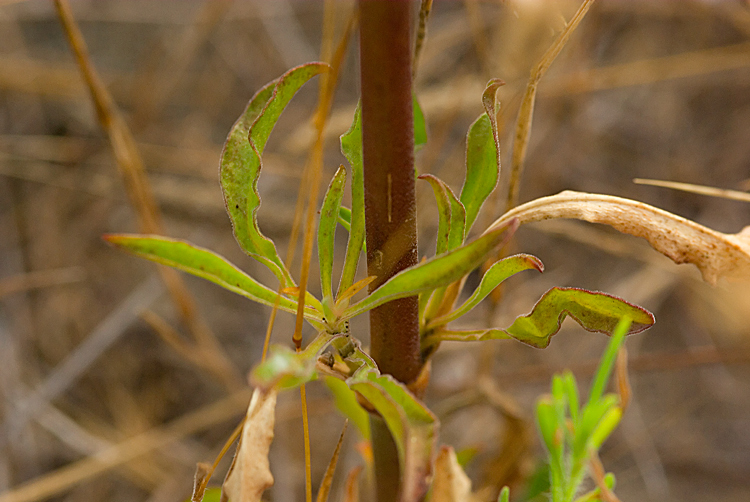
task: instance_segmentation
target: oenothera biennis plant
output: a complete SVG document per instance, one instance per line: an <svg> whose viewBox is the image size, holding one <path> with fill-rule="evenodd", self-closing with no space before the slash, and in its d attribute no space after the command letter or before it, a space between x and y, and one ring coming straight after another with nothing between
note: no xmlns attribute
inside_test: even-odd
<svg viewBox="0 0 750 502"><path fill-rule="evenodd" d="M348 172L342 165L336 172L325 195L320 213L317 239L322 298L307 293L300 300L296 282L280 257L273 242L262 234L257 221L260 198L257 187L262 165L262 154L268 138L282 111L304 83L328 69L326 64L312 63L294 68L258 91L229 133L221 158L220 178L226 205L239 246L248 254L269 268L281 284L280 289L261 284L219 255L184 241L150 235L109 235L106 240L138 256L199 276L259 303L296 313L299 301L304 301L304 318L319 334L299 353L283 346L274 346L268 358L252 372L252 382L265 390L295 387L324 374L340 408L353 418L364 435L369 434L361 403L383 417L396 442L401 467L403 500L415 500L424 492L436 441L436 417L401 383L380 371L349 330L349 320L389 301L418 295L423 360L427 360L444 340L469 341L513 338L534 347L545 348L567 315L587 330L611 334L621 317L631 318L630 334L651 327L654 318L648 311L607 294L572 288L554 288L544 294L529 314L519 317L509 327L478 330L458 330L447 326L475 308L488 294L510 276L527 269L544 270L541 261L525 253L496 261L484 274L479 285L462 304L456 306L466 276L494 255L519 224L512 218L470 240L472 227L484 202L497 185L500 167L495 94L501 82L491 80L481 99L486 111L471 125L467 137L465 182L459 195L437 177L425 173L418 177L429 183L436 197L439 216L436 255L399 273L360 300L354 300L372 278L355 281L357 265L365 244L365 220L361 117L358 109L351 127L341 138L341 149L349 164ZM338 224L348 229L349 238L338 288L333 288L334 236ZM424 119L415 99L415 136L419 147L426 139ZM348 173L350 177L351 208L342 206Z"/></svg>

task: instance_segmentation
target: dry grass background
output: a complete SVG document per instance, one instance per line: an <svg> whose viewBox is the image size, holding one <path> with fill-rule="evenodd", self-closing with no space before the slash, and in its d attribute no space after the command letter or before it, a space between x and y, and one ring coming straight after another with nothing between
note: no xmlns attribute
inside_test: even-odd
<svg viewBox="0 0 750 502"><path fill-rule="evenodd" d="M248 398L243 376L259 360L269 311L209 284L184 278L200 319L187 329L152 265L117 252L101 242L102 233L138 230L138 220L51 1L0 2L0 500L177 501L187 498L196 461L211 461L241 417ZM632 178L658 178L743 190L750 188L750 7L744 2L599 0L541 83L521 193L521 201L570 189L619 195L648 202L727 233L748 224L748 204L632 184ZM705 285L694 268L674 265L639 241L592 225L558 221L520 229L514 247L542 258L548 271L511 279L499 308L481 310L472 322L505 325L552 285L577 286L612 292L653 310L658 325L628 341L634 398L622 425L601 453L605 466L616 473L620 498L631 501L745 501L750 499L750 295L746 284ZM72 5L96 67L134 134L167 233L215 249L256 276L271 280L234 242L218 184L218 161L224 137L254 91L292 66L319 57L323 1L138 1L75 1ZM480 94L487 79L498 76L508 83L501 91L504 159L508 159L511 132L528 73L577 6L572 1L436 1L416 86L429 124L430 142L418 158L419 169L437 174L457 189L463 176L463 139L469 123L481 112ZM506 482L518 483L533 470L534 439L527 443L533 400L547 388L551 371L571 366L584 382L606 341L568 324L544 352L507 341L489 346L446 344L435 358L428 400L441 417L443 441L479 452L468 468L476 488ZM289 106L269 144L261 183L261 227L285 249L309 137L316 87L312 84ZM277 483L267 496L276 502L303 499L302 436L297 393L281 396L277 433L270 459ZM320 479L343 423L320 386L309 387L314 480ZM342 161L335 138L347 128L357 96L356 45L346 58L329 128L325 167L331 172ZM429 253L436 224L430 190L420 189L421 247ZM333 493L338 498L346 470L361 462L352 429ZM284 315L277 320L273 341L289 344L294 320ZM352 3L333 1L336 33L343 32ZM487 222L500 213L497 197ZM353 330L366 333L366 321L353 324Z"/></svg>

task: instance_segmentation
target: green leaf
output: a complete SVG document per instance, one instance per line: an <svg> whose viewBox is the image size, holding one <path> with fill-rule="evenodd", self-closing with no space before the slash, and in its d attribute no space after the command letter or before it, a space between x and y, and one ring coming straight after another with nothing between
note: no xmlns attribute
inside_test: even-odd
<svg viewBox="0 0 750 502"><path fill-rule="evenodd" d="M497 262L490 267L484 275L479 285L470 298L465 301L462 305L447 315L435 319L428 324L428 329L446 324L455 320L469 312L505 280L515 274L524 270L535 269L541 272L545 269L540 260L532 255L524 254L520 254L509 257Z"/></svg>
<svg viewBox="0 0 750 502"><path fill-rule="evenodd" d="M556 458L560 456L561 452L561 447L560 440L562 437L558 432L561 428L558 422L557 414L554 406L548 398L543 398L538 401L536 411L537 421L542 438L548 450L552 456Z"/></svg>
<svg viewBox="0 0 750 502"><path fill-rule="evenodd" d="M334 253L334 240L337 223L346 180L346 172L343 166L340 166L333 178L326 193L320 214L318 233L318 253L321 285L323 298L332 299L332 272Z"/></svg>
<svg viewBox="0 0 750 502"><path fill-rule="evenodd" d="M481 330L456 330L438 329L425 335L422 341L422 350L444 341L481 341L514 338L529 345L539 348L545 348L549 345L551 337L557 333L565 317L569 316L585 329L589 331L611 334L622 317L629 317L634 320L626 334L634 334L649 328L654 322L654 316L648 311L609 294L598 292L593 292L575 288L552 288L544 294L534 307L530 314L520 317L507 329L494 328Z"/></svg>
<svg viewBox="0 0 750 502"><path fill-rule="evenodd" d="M366 440L370 441L370 434L369 415L365 409L361 406L357 400L356 395L347 385L344 381L334 377L327 377L323 380L334 397L334 403L339 411L353 422L360 432L361 436Z"/></svg>
<svg viewBox="0 0 750 502"><path fill-rule="evenodd" d="M277 253L274 243L262 234L257 223L257 211L261 203L257 185L262 165L261 156L270 133L284 108L302 85L314 76L328 70L329 66L322 63L309 63L292 69L259 91L250 101L245 111L232 128L225 143L221 159L220 178L226 205L233 226L235 237L244 251L268 267L285 287L294 286L294 281Z"/></svg>
<svg viewBox="0 0 750 502"><path fill-rule="evenodd" d="M381 375L375 368L367 368L357 372L347 380L348 386L368 401L383 418L396 444L401 472L401 493L400 500L420 500L427 490L426 479L430 476L433 453L436 447L438 421L431 411L402 384L389 375Z"/></svg>
<svg viewBox="0 0 750 502"><path fill-rule="evenodd" d="M446 286L458 280L480 265L486 258L488 254L509 238L517 227L517 222L513 222L508 226L494 230L457 249L410 267L397 274L380 286L367 297L344 311L342 318L351 318L392 300L416 295L421 292L432 290Z"/></svg>
<svg viewBox="0 0 750 502"><path fill-rule="evenodd" d="M602 357L596 374L593 380L589 398L589 402L593 403L600 399L604 392L610 377L620 348L624 342L624 338L627 333L631 323L629 316L623 316L620 320L606 349Z"/></svg>
<svg viewBox="0 0 750 502"><path fill-rule="evenodd" d="M347 159L351 168L351 194L352 204L349 222L349 237L342 274L338 290L338 295L353 284L360 256L364 246L365 240L364 180L362 144L362 130L361 105L358 103L351 128L340 138L341 151Z"/></svg>
<svg viewBox="0 0 750 502"><path fill-rule="evenodd" d="M509 502L510 492L510 490L508 486L504 486L500 493L498 497L498 502Z"/></svg>
<svg viewBox="0 0 750 502"><path fill-rule="evenodd" d="M278 301L279 308L288 312L296 313L298 301L283 296L261 284L240 270L218 254L184 241L159 236L117 234L104 236L105 240L135 255L163 265L167 265L205 279L233 292L262 304L272 306ZM305 309L305 317L315 328L323 328L321 310L308 305Z"/></svg>
<svg viewBox="0 0 750 502"><path fill-rule="evenodd" d="M530 314L517 318L513 324L505 330L508 335L530 345L540 348L548 347L551 336L557 333L564 318L570 316L587 331L612 334L621 318L628 317L632 319L632 323L626 334L638 333L652 326L654 322L654 316L645 309L631 304L620 298L601 292L593 292L576 288L552 288L541 297Z"/></svg>
<svg viewBox="0 0 750 502"><path fill-rule="evenodd" d="M339 208L338 223L342 225L348 233L350 232L351 226L351 209L344 206L340 206Z"/></svg>
<svg viewBox="0 0 750 502"><path fill-rule="evenodd" d="M463 205L454 194L448 185L435 176L428 174L418 176L431 184L437 202L439 218L438 232L436 254L441 254L456 248L462 245L464 240L465 212Z"/></svg>
<svg viewBox="0 0 750 502"><path fill-rule="evenodd" d="M414 132L414 145L415 151L419 151L427 143L427 135L425 118L422 110L417 100L416 95L413 95L413 110Z"/></svg>
<svg viewBox="0 0 750 502"><path fill-rule="evenodd" d="M496 116L495 98L497 89L503 83L498 80L491 80L483 94L482 100L485 111L470 127L467 137L466 160L466 178L461 192L460 199L466 209L466 217L465 234L469 232L483 203L496 186L500 171L500 150Z"/></svg>
<svg viewBox="0 0 750 502"><path fill-rule="evenodd" d="M619 424L622 417L623 410L618 406L614 406L608 410L591 433L588 442L590 447L598 451L601 447L603 443L611 434Z"/></svg>
<svg viewBox="0 0 750 502"><path fill-rule="evenodd" d="M253 386L263 389L269 389L273 387L280 389L293 388L317 378L316 364L320 355L335 339L343 337L343 334L331 334L322 332L303 350L298 353L286 346L278 345L272 345L268 357L251 372L251 382Z"/></svg>

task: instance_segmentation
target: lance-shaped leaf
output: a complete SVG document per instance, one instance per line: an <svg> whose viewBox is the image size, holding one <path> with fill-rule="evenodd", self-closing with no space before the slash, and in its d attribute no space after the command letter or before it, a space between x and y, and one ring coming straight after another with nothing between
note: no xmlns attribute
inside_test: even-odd
<svg viewBox="0 0 750 502"><path fill-rule="evenodd" d="M227 498L233 502L260 502L263 492L273 485L274 480L269 468L268 454L274 436L275 410L277 398L277 390L272 390L265 392L255 389L246 416L235 457L223 485L223 492L222 501Z"/></svg>
<svg viewBox="0 0 750 502"><path fill-rule="evenodd" d="M367 368L357 372L346 381L349 387L360 394L383 418L396 444L401 472L401 486L400 501L420 501L427 490L427 480L431 473L432 457L436 446L438 421L431 411L399 382L389 375L380 375L375 368Z"/></svg>
<svg viewBox="0 0 750 502"><path fill-rule="evenodd" d="M341 318L351 318L392 300L416 295L421 292L444 287L458 280L480 265L492 251L509 238L518 226L511 221L507 227L496 229L471 242L457 249L410 267L397 274L380 286L367 297L344 311Z"/></svg>
<svg viewBox="0 0 750 502"><path fill-rule="evenodd" d="M497 90L504 82L495 79L489 82L482 96L482 100L485 111L470 127L467 137L466 160L466 178L461 192L460 199L466 210L466 235L471 228L483 203L496 186L500 171L500 151L499 138L496 119L496 110L495 99Z"/></svg>
<svg viewBox="0 0 750 502"><path fill-rule="evenodd" d="M357 400L356 394L349 388L343 380L335 377L327 377L323 380L334 398L334 404L341 413L354 423L363 438L368 441L370 440L370 429L368 412L361 406Z"/></svg>
<svg viewBox="0 0 750 502"><path fill-rule="evenodd" d="M337 223L346 180L346 171L341 165L333 177L326 193L320 214L318 233L318 251L321 285L323 298L332 299L332 272L334 253L334 240Z"/></svg>
<svg viewBox="0 0 750 502"><path fill-rule="evenodd" d="M418 151L427 143L427 134L425 118L422 110L414 94L413 99L414 142L414 150Z"/></svg>
<svg viewBox="0 0 750 502"><path fill-rule="evenodd" d="M549 345L551 337L558 332L565 317L569 316L588 331L612 334L621 318L628 317L633 321L626 334L638 333L654 325L654 316L645 309L631 304L617 297L601 292L595 292L574 288L552 288L543 295L528 315L518 317L508 329L465 330L439 330L426 336L423 340L423 347L429 347L442 341L476 341L513 338L537 348L544 348Z"/></svg>
<svg viewBox="0 0 750 502"><path fill-rule="evenodd" d="M448 185L433 175L427 174L418 177L427 181L431 184L437 203L439 216L438 237L436 255L456 248L462 245L465 237L465 221L466 215L464 206L458 199Z"/></svg>
<svg viewBox="0 0 750 502"><path fill-rule="evenodd" d="M343 337L343 334L330 334L322 331L303 351L295 352L287 346L277 345L272 346L268 357L251 372L251 381L254 386L264 389L274 388L279 389L293 388L317 378L316 365L320 354L337 338Z"/></svg>
<svg viewBox="0 0 750 502"><path fill-rule="evenodd" d="M295 313L297 308L297 301L283 296L261 284L240 270L221 256L211 251L184 241L160 236L116 234L104 236L105 240L135 255L163 265L167 265L205 279L233 292L262 304L272 306L278 302L279 309ZM306 305L305 317L314 327L322 327L322 316L319 310Z"/></svg>
<svg viewBox="0 0 750 502"><path fill-rule="evenodd" d="M353 284L359 260L365 240L364 180L362 144L362 130L361 105L358 103L351 128L340 138L341 151L347 159L351 168L351 200L352 206L349 215L349 237L345 259L338 291L339 294Z"/></svg>
<svg viewBox="0 0 750 502"><path fill-rule="evenodd" d="M328 65L321 63L310 63L290 70L275 81L261 89L250 101L245 111L232 128L229 134L222 153L220 176L226 207L233 225L235 236L243 250L270 268L284 286L291 286L295 283L280 258L272 241L262 234L257 223L257 213L260 203L257 185L262 165L261 156L270 133L283 110L300 87L312 77L329 69Z"/></svg>
<svg viewBox="0 0 750 502"><path fill-rule="evenodd" d="M535 269L541 272L545 269L540 260L532 255L524 254L514 255L497 262L490 267L484 275L479 285L471 296L459 307L450 313L435 319L428 324L427 329L429 329L444 325L455 320L469 312L505 280L513 275L524 270Z"/></svg>

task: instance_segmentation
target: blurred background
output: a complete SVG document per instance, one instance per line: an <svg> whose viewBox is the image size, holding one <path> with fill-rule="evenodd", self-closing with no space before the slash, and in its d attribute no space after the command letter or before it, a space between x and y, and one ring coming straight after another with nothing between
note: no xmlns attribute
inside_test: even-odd
<svg viewBox="0 0 750 502"><path fill-rule="evenodd" d="M248 400L246 373L259 361L270 310L190 276L168 293L154 266L105 245L103 233L138 231L141 211L127 188L138 176L119 167L50 0L0 1L0 501L179 501L189 498L196 461L212 462L244 413ZM651 1L599 0L541 82L521 192L522 202L568 189L624 196L649 203L723 232L736 233L750 221L746 203L633 184L633 178L651 178L750 190L750 6L744 1ZM547 265L544 275L527 272L508 281L499 305L483 305L465 326L507 326L551 286L575 286L617 294L656 313L657 326L628 340L633 398L621 426L601 451L604 466L617 475L617 493L623 501L750 501L750 292L746 283L705 284L693 266L673 264L640 240L598 226L558 220L519 229L512 250L536 255ZM328 38L338 44L354 9L351 1L79 0L71 2L94 65L132 132L162 219L161 232L216 250L254 276L276 286L263 268L243 254L235 242L218 183L219 158L225 136L255 90L296 64L319 59L325 24ZM418 171L434 173L459 191L464 176L465 130L482 111L480 94L489 78L502 78L508 84L500 90L503 158L507 166L518 107L529 73L578 6L572 1L435 0L416 80L416 91L427 119L429 142L416 158ZM568 321L546 351L508 341L479 345L444 344L435 357L427 400L441 419L441 440L461 452L480 500L490 500L504 483L521 497L542 456L532 417L534 400L548 389L552 372L571 367L584 385L607 341ZM265 151L259 225L285 254L312 129L317 82L302 89L282 117ZM281 395L270 465L277 481L265 498L276 501L303 500L302 430L297 392ZM358 95L356 32L344 62L327 133L325 177L344 161L336 139L348 128ZM322 385L309 385L314 486L319 482L343 424ZM437 219L431 190L425 183L419 189L420 249L433 254ZM331 500L340 500L346 472L362 462L361 438L350 428ZM501 215L506 187L504 178L475 228ZM290 345L293 317L279 314L272 341ZM353 334L367 342L367 320L353 322ZM219 483L229 463L225 458L215 476Z"/></svg>

